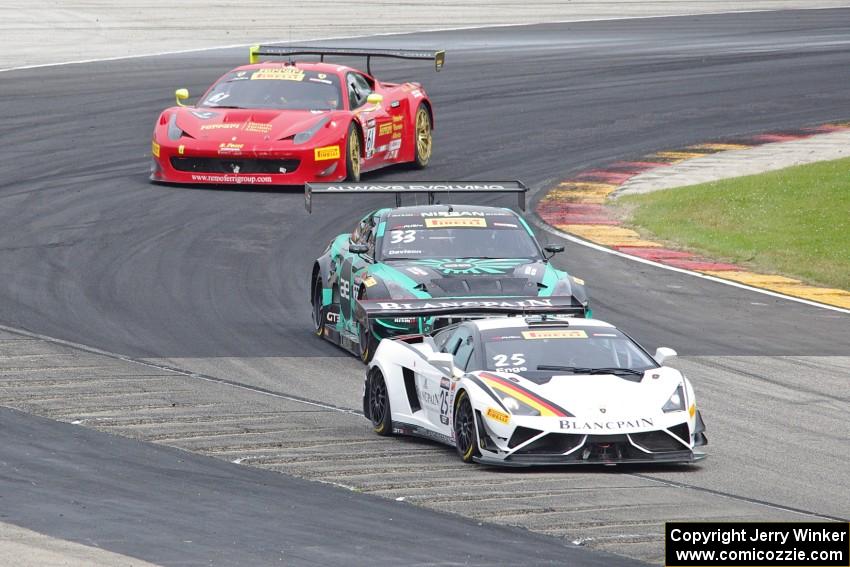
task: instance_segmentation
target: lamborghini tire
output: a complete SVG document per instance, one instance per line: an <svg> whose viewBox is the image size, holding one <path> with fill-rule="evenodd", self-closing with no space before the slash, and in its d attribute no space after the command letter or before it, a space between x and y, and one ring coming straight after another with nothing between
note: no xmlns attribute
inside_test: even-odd
<svg viewBox="0 0 850 567"><path fill-rule="evenodd" d="M366 402L370 419L375 433L382 436L391 436L393 433L391 415L390 401L385 380L381 372L378 368L374 368L369 371L368 378L366 396Z"/></svg>
<svg viewBox="0 0 850 567"><path fill-rule="evenodd" d="M480 457L479 443L473 408L466 391L462 389L457 395L455 403L453 426L453 430L456 449L462 461L466 463L474 462L475 458Z"/></svg>

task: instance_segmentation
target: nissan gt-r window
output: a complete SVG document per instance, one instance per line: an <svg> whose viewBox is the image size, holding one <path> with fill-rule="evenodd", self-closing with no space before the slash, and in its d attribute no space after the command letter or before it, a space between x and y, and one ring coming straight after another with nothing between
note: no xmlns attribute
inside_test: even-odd
<svg viewBox="0 0 850 567"><path fill-rule="evenodd" d="M234 108L288 110L333 110L341 108L341 91L339 78L335 75L300 69L294 66L281 66L260 69L232 72L214 85L198 105L202 107L213 108Z"/></svg>
<svg viewBox="0 0 850 567"><path fill-rule="evenodd" d="M535 241L515 217L506 215L491 216L428 217L424 218L393 215L388 218L381 246L382 261L409 259L428 259L507 258L540 259L540 251Z"/></svg>
<svg viewBox="0 0 850 567"><path fill-rule="evenodd" d="M549 327L493 330L481 333L485 349L487 369L522 374L533 379L535 375L572 374L627 374L640 377L645 370L658 367L655 361L624 334L613 328L586 327L582 328L572 326L561 328Z"/></svg>

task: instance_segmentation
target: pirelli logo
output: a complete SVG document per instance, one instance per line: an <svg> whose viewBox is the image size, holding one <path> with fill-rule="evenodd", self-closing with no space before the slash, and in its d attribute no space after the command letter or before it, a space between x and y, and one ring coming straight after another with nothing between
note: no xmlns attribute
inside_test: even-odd
<svg viewBox="0 0 850 567"><path fill-rule="evenodd" d="M486 415L490 418L496 421L506 424L508 423L510 419L509 415L496 409L492 408L488 408Z"/></svg>
<svg viewBox="0 0 850 567"><path fill-rule="evenodd" d="M314 153L314 157L315 161L320 161L336 159L340 158L340 149L338 145L328 146L319 148L315 148Z"/></svg>
<svg viewBox="0 0 850 567"><path fill-rule="evenodd" d="M424 220L426 228L487 228L486 218L426 218Z"/></svg>
<svg viewBox="0 0 850 567"><path fill-rule="evenodd" d="M587 333L583 330L576 329L574 330L546 330L524 331L522 333L523 338L528 339L562 339L583 338L587 338Z"/></svg>

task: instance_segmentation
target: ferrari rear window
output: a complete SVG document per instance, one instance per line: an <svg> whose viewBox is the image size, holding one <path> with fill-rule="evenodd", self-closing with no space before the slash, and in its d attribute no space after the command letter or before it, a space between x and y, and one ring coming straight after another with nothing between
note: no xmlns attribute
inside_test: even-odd
<svg viewBox="0 0 850 567"><path fill-rule="evenodd" d="M235 108L289 110L334 110L342 107L340 83L336 75L303 70L293 66L274 67L232 72L223 78L210 89L198 106L212 108Z"/></svg>

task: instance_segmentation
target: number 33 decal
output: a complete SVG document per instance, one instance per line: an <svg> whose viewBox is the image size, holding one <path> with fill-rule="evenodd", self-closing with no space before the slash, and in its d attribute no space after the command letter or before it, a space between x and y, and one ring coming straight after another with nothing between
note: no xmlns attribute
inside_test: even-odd
<svg viewBox="0 0 850 567"><path fill-rule="evenodd" d="M416 238L416 230L395 230L391 232L391 244L397 244L402 243L406 244L414 242Z"/></svg>

